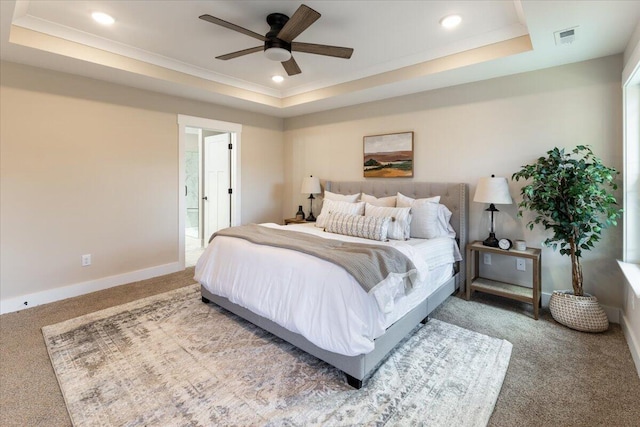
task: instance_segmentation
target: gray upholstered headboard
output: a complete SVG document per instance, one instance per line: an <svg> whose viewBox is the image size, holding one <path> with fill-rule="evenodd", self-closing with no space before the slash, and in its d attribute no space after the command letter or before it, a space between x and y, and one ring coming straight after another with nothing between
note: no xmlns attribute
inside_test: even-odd
<svg viewBox="0 0 640 427"><path fill-rule="evenodd" d="M450 222L456 232L461 252L464 258L466 245L468 240L468 191L466 183L446 183L382 181L354 181L348 182L328 181L324 184L326 190L340 194L347 194L364 193L378 197L393 196L399 192L409 197L416 198L425 198L441 195L440 203L446 205L452 213ZM464 259L460 266L460 280L464 281L465 265Z"/></svg>

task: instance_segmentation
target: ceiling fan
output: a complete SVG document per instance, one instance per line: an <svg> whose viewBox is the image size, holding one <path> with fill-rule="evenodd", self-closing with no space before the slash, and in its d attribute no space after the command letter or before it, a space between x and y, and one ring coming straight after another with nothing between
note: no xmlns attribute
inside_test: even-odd
<svg viewBox="0 0 640 427"><path fill-rule="evenodd" d="M265 36L207 14L202 15L198 18L244 34L262 41L264 45L237 51L216 57L217 59L228 60L256 52L263 51L268 59L281 62L284 68L289 76L300 74L301 70L291 54L292 51L308 53L349 59L353 52L352 48L306 43L292 41L319 18L321 14L307 6L302 4L290 18L286 15L279 13L270 13L266 19L270 27L270 31Z"/></svg>

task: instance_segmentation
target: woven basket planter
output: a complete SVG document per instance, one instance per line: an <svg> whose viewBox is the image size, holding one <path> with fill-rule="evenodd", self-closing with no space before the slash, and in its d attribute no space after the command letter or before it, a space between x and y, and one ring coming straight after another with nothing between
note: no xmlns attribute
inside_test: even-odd
<svg viewBox="0 0 640 427"><path fill-rule="evenodd" d="M550 301L549 306L552 317L558 322L570 328L581 331L588 332L601 332L606 331L609 327L608 317L598 302L596 297L586 294L583 296L575 296L572 291L553 291Z"/></svg>

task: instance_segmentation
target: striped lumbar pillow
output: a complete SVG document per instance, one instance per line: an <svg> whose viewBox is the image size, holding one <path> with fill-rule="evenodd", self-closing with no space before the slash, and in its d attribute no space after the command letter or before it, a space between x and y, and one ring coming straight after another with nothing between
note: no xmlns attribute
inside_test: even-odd
<svg viewBox="0 0 640 427"><path fill-rule="evenodd" d="M391 217L368 217L360 215L354 215L343 213L333 213L328 216L324 231L345 235L381 241L386 241L389 225L391 221Z"/></svg>
<svg viewBox="0 0 640 427"><path fill-rule="evenodd" d="M368 203L365 206L365 217L392 217L387 236L389 239L400 240L406 240L410 238L411 208L409 207L385 207L375 206Z"/></svg>

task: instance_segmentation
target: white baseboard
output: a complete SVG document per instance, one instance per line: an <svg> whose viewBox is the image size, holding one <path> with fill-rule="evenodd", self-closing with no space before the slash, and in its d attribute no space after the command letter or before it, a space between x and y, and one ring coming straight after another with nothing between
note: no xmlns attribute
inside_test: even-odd
<svg viewBox="0 0 640 427"><path fill-rule="evenodd" d="M620 308L603 305L601 303L601 306L607 315L610 323L620 324L621 323L621 319L620 314L621 314L621 310Z"/></svg>
<svg viewBox="0 0 640 427"><path fill-rule="evenodd" d="M180 271L184 268L178 262L158 266L93 280L48 290L25 295L13 298L0 299L0 314L9 313L77 296L129 283L147 279Z"/></svg>
<svg viewBox="0 0 640 427"><path fill-rule="evenodd" d="M619 324L620 322L620 315L621 309L617 307L613 307L601 304L600 304L603 309L607 315L610 323L614 323ZM541 295L541 300L542 306L548 308L551 295L550 293L544 293L544 291Z"/></svg>
<svg viewBox="0 0 640 427"><path fill-rule="evenodd" d="M638 375L640 378L640 343L635 339L635 335L631 329L631 323L627 319L623 312L622 315L620 324L628 345L630 351L635 364Z"/></svg>
<svg viewBox="0 0 640 427"><path fill-rule="evenodd" d="M541 295L541 305L544 307L548 308L551 294L542 292Z"/></svg>

